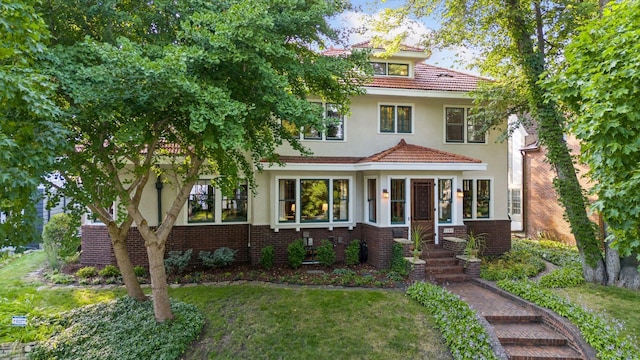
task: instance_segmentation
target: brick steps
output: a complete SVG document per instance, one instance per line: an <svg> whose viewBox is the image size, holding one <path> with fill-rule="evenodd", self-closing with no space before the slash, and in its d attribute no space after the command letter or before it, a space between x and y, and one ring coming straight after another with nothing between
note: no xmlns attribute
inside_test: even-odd
<svg viewBox="0 0 640 360"><path fill-rule="evenodd" d="M469 281L470 277L465 274L462 273L458 274L437 274L427 275L427 280L433 283L438 284L444 284L458 282L462 282Z"/></svg>
<svg viewBox="0 0 640 360"><path fill-rule="evenodd" d="M425 269L426 275L426 279L431 282L438 284L443 284L455 282L462 282L467 281L471 278L463 272L465 272L464 266L460 265L458 259L455 258L455 253L452 251L444 249L435 245L429 245L423 255L423 257L426 262Z"/></svg>
<svg viewBox="0 0 640 360"><path fill-rule="evenodd" d="M564 346L568 343L567 339L543 324L539 323L533 323L529 324L525 323L518 323L514 324L510 323L505 323L501 324L493 324L494 329L502 345L513 344L513 345L542 346Z"/></svg>
<svg viewBox="0 0 640 360"><path fill-rule="evenodd" d="M578 353L567 346L530 346L508 345L504 345L503 347L511 360L584 360Z"/></svg>

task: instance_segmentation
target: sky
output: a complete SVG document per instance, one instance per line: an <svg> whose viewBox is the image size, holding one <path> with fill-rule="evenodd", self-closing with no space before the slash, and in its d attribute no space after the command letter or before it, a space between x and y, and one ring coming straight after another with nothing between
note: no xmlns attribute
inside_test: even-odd
<svg viewBox="0 0 640 360"><path fill-rule="evenodd" d="M355 7L360 8L362 12L347 11L331 21L334 26L338 28L366 28L373 18L377 17L384 8L396 8L405 2L405 0L389 0L385 1L377 0L350 0ZM434 51L429 59L425 61L426 63L447 68L450 68L473 74L477 74L477 72L466 68L473 54L465 48L457 48ZM439 22L434 18L422 18L417 20L411 20L403 24L403 29L408 29L410 35L405 43L408 45L416 45L421 36L439 28ZM358 33L352 33L349 37L349 44L356 44L370 39L372 33L368 31L362 34Z"/></svg>

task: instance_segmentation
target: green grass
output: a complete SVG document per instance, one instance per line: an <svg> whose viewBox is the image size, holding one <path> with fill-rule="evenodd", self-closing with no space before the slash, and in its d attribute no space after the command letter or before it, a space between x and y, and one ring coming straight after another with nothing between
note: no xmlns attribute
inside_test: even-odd
<svg viewBox="0 0 640 360"><path fill-rule="evenodd" d="M554 290L557 294L569 297L571 301L597 313L606 313L612 317L624 323L621 333L625 335L638 337L640 333L640 297L640 291L614 287L610 287L591 284L584 284L580 286ZM640 342L636 337L636 344L640 347Z"/></svg>
<svg viewBox="0 0 640 360"><path fill-rule="evenodd" d="M242 285L223 287L192 287L173 289L170 296L179 300L196 305L208 317L202 337L183 358L188 359L271 359L275 358L294 359L360 358L374 359L407 358L449 359L448 351L439 333L423 307L397 291L365 290L329 290L304 288Z"/></svg>

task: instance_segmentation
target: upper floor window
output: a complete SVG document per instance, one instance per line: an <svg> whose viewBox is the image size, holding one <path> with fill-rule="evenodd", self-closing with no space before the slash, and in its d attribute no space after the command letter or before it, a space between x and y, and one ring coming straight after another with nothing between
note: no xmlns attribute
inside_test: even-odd
<svg viewBox="0 0 640 360"><path fill-rule="evenodd" d="M374 72L374 76L401 76L408 77L410 71L409 64L400 63L382 62L371 62Z"/></svg>
<svg viewBox="0 0 640 360"><path fill-rule="evenodd" d="M198 180L193 186L190 193L188 201L187 218L187 223L208 223L231 222L247 222L248 204L248 192L246 183L240 183L231 196L224 196L221 191L213 186L211 180Z"/></svg>
<svg viewBox="0 0 640 360"><path fill-rule="evenodd" d="M304 129L303 136L305 140L344 140L344 115L340 113L337 105L328 103L327 105L319 102L313 102L323 108L324 118L324 129L318 129L311 127Z"/></svg>
<svg viewBox="0 0 640 360"><path fill-rule="evenodd" d="M379 106L379 132L384 133L412 133L413 113L411 105L389 105L383 104Z"/></svg>
<svg viewBox="0 0 640 360"><path fill-rule="evenodd" d="M482 132L483 124L477 117L475 119L471 117L473 109L461 107L446 107L445 112L445 120L446 142L453 143L486 143L486 137L484 132Z"/></svg>

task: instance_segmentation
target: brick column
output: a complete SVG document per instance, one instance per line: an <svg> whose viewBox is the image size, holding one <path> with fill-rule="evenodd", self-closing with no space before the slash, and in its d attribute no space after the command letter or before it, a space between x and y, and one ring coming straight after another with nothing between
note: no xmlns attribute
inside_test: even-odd
<svg viewBox="0 0 640 360"><path fill-rule="evenodd" d="M426 261L421 259L417 259L413 257L404 257L409 263L409 279L411 283L422 281L426 281Z"/></svg>

